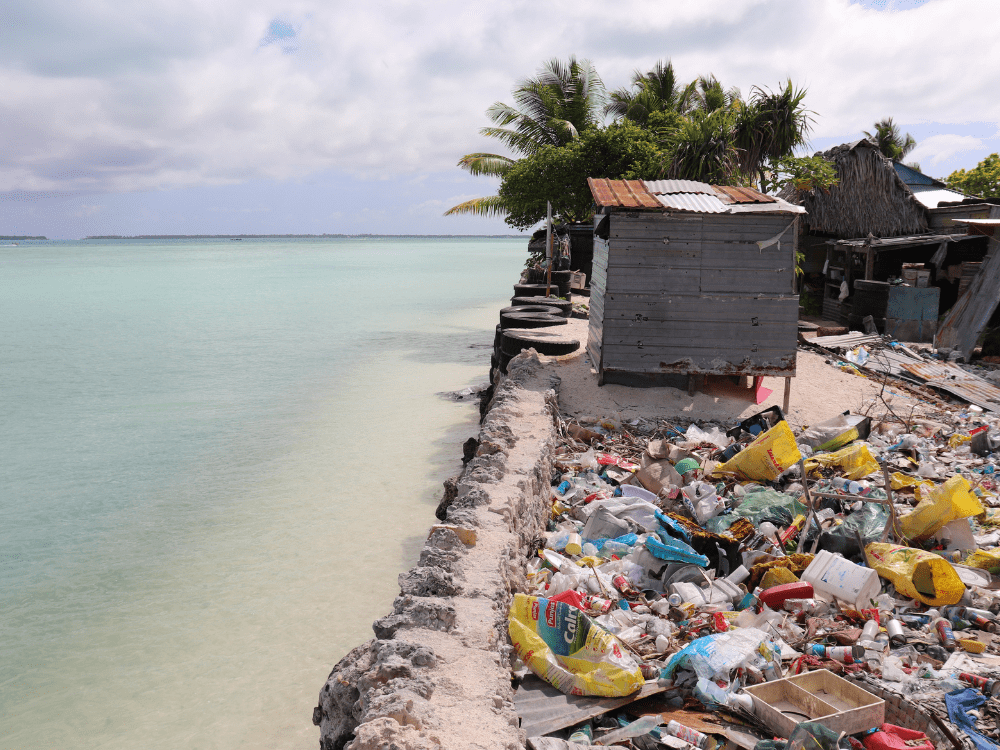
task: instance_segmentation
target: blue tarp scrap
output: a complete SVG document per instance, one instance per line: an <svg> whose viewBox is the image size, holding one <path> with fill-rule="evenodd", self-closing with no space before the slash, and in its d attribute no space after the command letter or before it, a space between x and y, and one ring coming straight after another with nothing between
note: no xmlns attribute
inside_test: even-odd
<svg viewBox="0 0 1000 750"><path fill-rule="evenodd" d="M975 718L968 712L978 708L986 702L986 698L979 690L968 688L947 694L945 698L949 719L952 723L966 731L978 750L1000 750L1000 746L978 732L975 728Z"/></svg>

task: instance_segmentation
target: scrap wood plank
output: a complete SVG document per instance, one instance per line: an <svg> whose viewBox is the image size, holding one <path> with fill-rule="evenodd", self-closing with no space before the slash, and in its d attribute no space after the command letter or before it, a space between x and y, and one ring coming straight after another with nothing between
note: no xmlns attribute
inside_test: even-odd
<svg viewBox="0 0 1000 750"><path fill-rule="evenodd" d="M934 342L936 348L947 348L960 350L964 358L968 361L979 337L990 319L1000 300L1000 246L996 239L991 239L989 252L980 267L979 271L968 286L965 292L948 313L938 329Z"/></svg>
<svg viewBox="0 0 1000 750"><path fill-rule="evenodd" d="M617 698L608 698L567 695L534 675L529 674L522 681L514 696L515 709L521 721L521 727L529 737L541 736L565 728L577 725L587 720L650 696L664 692L666 688L660 686L654 681L647 682L639 691L628 696Z"/></svg>

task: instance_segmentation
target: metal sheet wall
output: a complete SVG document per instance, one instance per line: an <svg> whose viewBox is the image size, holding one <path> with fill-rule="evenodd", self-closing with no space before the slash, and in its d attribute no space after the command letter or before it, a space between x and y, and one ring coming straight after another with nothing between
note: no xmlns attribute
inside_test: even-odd
<svg viewBox="0 0 1000 750"><path fill-rule="evenodd" d="M592 284L590 339L588 346L593 361L607 371L645 373L696 372L700 373L794 375L797 338L798 297L793 294L796 229L792 215L678 215L635 212L611 214L610 239L602 248L598 274L598 239L595 243L595 284L599 275L597 298ZM780 236L782 241L763 247L757 245Z"/></svg>

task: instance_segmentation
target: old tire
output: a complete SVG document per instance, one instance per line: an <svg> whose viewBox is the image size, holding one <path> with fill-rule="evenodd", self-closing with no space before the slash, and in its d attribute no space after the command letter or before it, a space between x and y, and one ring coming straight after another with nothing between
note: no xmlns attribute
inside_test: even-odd
<svg viewBox="0 0 1000 750"><path fill-rule="evenodd" d="M514 290L515 296L522 297L532 297L545 296L548 288L546 284L514 284ZM556 289L556 285L552 284L552 289Z"/></svg>
<svg viewBox="0 0 1000 750"><path fill-rule="evenodd" d="M501 346L501 352L512 357L527 349L535 349L538 353L553 356L565 355L577 351L580 347L580 342L567 336L545 329L518 329L508 328L503 331Z"/></svg>
<svg viewBox="0 0 1000 750"><path fill-rule="evenodd" d="M529 305L534 306L547 306L558 310L563 317L569 317L572 310L572 302L568 300L564 300L551 296L547 297L513 297L510 305L515 306Z"/></svg>
<svg viewBox="0 0 1000 750"><path fill-rule="evenodd" d="M544 313L515 312L513 313L504 313L500 315L502 329L513 328L535 329L565 325L569 322L567 319L560 316Z"/></svg>
<svg viewBox="0 0 1000 750"><path fill-rule="evenodd" d="M520 305L512 305L507 307L501 308L500 315L512 313L554 314L558 312L557 308L548 305L540 304L522 304Z"/></svg>

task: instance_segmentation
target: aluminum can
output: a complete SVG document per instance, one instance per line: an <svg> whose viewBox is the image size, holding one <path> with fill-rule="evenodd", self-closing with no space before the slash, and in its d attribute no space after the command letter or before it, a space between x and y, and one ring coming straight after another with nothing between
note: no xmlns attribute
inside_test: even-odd
<svg viewBox="0 0 1000 750"><path fill-rule="evenodd" d="M991 679L981 676L963 672L958 675L959 679L972 685L988 695L995 697L1000 694L1000 680Z"/></svg>
<svg viewBox="0 0 1000 750"><path fill-rule="evenodd" d="M939 618L935 624L935 629L942 644L948 650L953 651L957 646L953 631L949 622L943 618Z"/></svg>
<svg viewBox="0 0 1000 750"><path fill-rule="evenodd" d="M900 622L894 619L888 619L886 623L886 629L892 646L897 647L905 645L907 640Z"/></svg>

